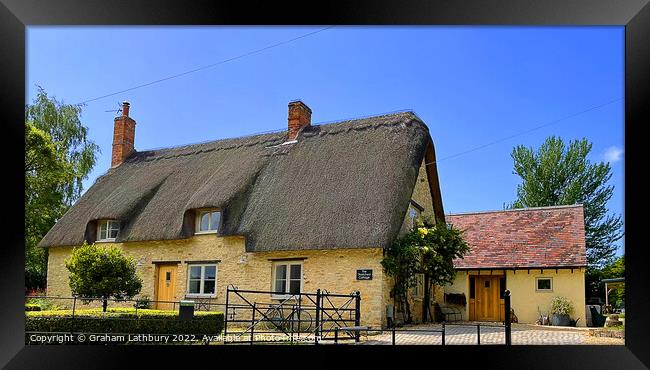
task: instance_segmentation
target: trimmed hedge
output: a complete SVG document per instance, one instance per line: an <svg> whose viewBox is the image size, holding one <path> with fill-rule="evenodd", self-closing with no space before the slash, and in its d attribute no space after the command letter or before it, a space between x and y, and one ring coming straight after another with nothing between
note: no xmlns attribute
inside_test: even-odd
<svg viewBox="0 0 650 370"><path fill-rule="evenodd" d="M25 311L41 311L41 307L37 304L34 304L28 303L26 304L25 305Z"/></svg>
<svg viewBox="0 0 650 370"><path fill-rule="evenodd" d="M140 334L190 334L201 335L205 334L214 335L220 334L224 325L224 312L195 312L193 320L179 320L177 311L168 311L148 309L138 309L136 314L135 308L109 308L105 314L100 307L99 309L76 310L74 321L74 333L109 333ZM72 310L53 310L51 311L36 311L26 312L26 323L25 330L29 332L70 332L73 324Z"/></svg>

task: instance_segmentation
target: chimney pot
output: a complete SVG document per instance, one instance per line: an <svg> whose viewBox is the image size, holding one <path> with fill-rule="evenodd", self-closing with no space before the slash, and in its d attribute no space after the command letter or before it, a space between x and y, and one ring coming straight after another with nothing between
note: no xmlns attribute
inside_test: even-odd
<svg viewBox="0 0 650 370"><path fill-rule="evenodd" d="M288 131L287 140L291 141L296 139L300 131L304 128L311 125L311 115L312 111L305 103L299 100L291 101L288 105Z"/></svg>
<svg viewBox="0 0 650 370"><path fill-rule="evenodd" d="M122 111L123 115L128 117L129 115L129 111L130 103L127 101L123 101L122 104Z"/></svg>

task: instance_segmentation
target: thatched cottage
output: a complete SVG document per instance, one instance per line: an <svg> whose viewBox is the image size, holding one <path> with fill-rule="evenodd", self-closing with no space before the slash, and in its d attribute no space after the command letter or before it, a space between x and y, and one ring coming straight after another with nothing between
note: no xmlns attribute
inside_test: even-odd
<svg viewBox="0 0 650 370"><path fill-rule="evenodd" d="M318 288L341 293L360 291L362 298L362 324L377 326L384 324L390 288L381 266L382 252L416 216L429 216L441 221L445 219L439 186L433 142L426 125L411 111L319 125L311 125L311 110L301 100L289 103L287 131L250 136L157 150L135 151L135 121L129 115L129 105L125 102L121 116L115 118L111 169L101 176L43 238L40 245L49 248L47 291L49 296L71 296L64 262L73 248L85 242L113 244L138 260L138 272L143 280L142 294L157 300L177 301L188 298L204 298L223 303L226 285L233 284L240 288L291 293L298 291L313 292ZM358 279L357 270L372 270L372 279Z"/></svg>

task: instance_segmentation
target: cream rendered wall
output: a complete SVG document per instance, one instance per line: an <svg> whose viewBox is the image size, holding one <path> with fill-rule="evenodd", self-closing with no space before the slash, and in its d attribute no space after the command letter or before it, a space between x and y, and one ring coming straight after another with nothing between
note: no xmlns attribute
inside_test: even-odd
<svg viewBox="0 0 650 370"><path fill-rule="evenodd" d="M559 269L556 274L555 269L543 270L542 274L540 270L531 270L529 275L527 269L514 272L509 270L506 277L507 287L511 292L511 304L520 322L534 323L539 317L538 306L542 313L547 314L550 310L552 298L556 296L563 296L569 299L573 303L574 311L571 317L575 319L579 318L578 326L586 326L585 311L585 268L574 269L572 273L570 269ZM551 276L553 288L551 292L536 292L536 277L547 278Z"/></svg>
<svg viewBox="0 0 650 370"><path fill-rule="evenodd" d="M545 314L549 312L552 298L556 296L563 296L569 299L574 305L573 319L579 319L577 326L586 326L585 313L585 268L573 269L566 269L544 269L543 273L539 270L529 270L506 271L506 287L511 291L511 305L520 323L535 323L539 317L538 308ZM445 286L445 293L464 293L468 301L464 314L464 319L467 320L469 316L469 276L466 271L458 271L453 284ZM553 292L536 292L536 277L553 278ZM503 275L503 270L493 270L492 275ZM490 271L481 271L481 275L489 275ZM470 275L476 275L477 271L471 271Z"/></svg>

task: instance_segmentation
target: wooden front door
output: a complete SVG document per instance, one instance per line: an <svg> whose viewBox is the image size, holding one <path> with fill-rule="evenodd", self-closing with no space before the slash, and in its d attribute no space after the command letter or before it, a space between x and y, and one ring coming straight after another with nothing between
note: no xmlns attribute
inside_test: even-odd
<svg viewBox="0 0 650 370"><path fill-rule="evenodd" d="M158 265L156 292L156 301L175 301L176 276L177 274L177 265ZM172 303L156 302L156 309L165 310L173 310L175 305Z"/></svg>
<svg viewBox="0 0 650 370"><path fill-rule="evenodd" d="M499 321L501 316L499 311L501 307L499 293L499 276L476 276L476 283L475 287L476 291L476 307L475 309L477 321Z"/></svg>

